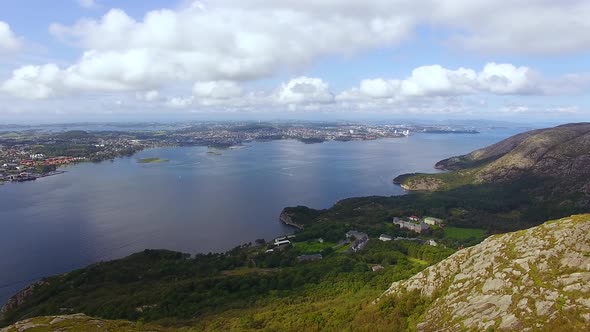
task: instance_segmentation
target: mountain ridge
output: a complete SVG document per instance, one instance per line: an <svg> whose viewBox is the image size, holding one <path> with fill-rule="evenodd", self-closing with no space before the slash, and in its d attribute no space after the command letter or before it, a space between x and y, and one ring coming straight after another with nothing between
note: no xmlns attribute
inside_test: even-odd
<svg viewBox="0 0 590 332"><path fill-rule="evenodd" d="M514 181L529 180L530 190L533 195L541 191L549 192L548 198L563 196L564 200L571 199L572 194L583 205L590 203L590 170L585 166L590 164L590 123L573 123L550 128L533 130L513 136L490 146L477 150L465 155L448 158L437 162L434 168L450 171L445 173L431 174L404 174L393 180L405 189L415 191L429 191L446 190L466 185L476 185L488 183L505 183Z"/></svg>

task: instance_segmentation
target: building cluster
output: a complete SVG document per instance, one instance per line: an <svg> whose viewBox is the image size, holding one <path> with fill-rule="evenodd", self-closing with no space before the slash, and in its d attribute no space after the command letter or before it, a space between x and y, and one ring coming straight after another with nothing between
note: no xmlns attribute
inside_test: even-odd
<svg viewBox="0 0 590 332"><path fill-rule="evenodd" d="M411 216L407 218L403 218L395 217L393 219L393 224L400 226L401 229L405 229L413 231L417 233L422 233L430 229L431 226L443 226L443 220L437 218L431 217L420 218L416 216Z"/></svg>
<svg viewBox="0 0 590 332"><path fill-rule="evenodd" d="M6 138L0 137L0 181L19 181L32 179L50 174L58 167L70 164L86 161L99 161L132 154L148 147L156 146L159 144L149 141L142 141L120 136L110 137L97 134L88 138L66 138L59 136L61 134L38 134L40 135L20 136L16 138Z"/></svg>

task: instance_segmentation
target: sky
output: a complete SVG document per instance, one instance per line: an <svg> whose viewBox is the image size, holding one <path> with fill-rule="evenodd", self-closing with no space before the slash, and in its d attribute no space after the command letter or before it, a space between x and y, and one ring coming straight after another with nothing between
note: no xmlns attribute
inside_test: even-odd
<svg viewBox="0 0 590 332"><path fill-rule="evenodd" d="M547 122L560 123L590 120L590 0L297 0L221 0L201 1L125 0L0 0L0 123L25 123L207 119L424 119L487 119L521 122Z"/></svg>

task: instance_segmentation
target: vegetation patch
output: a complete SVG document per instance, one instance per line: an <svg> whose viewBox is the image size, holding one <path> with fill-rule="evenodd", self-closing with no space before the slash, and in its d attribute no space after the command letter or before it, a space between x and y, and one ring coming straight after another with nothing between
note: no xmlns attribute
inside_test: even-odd
<svg viewBox="0 0 590 332"><path fill-rule="evenodd" d="M151 163L162 163L170 161L166 159L157 158L155 157L151 157L149 158L142 158L137 160L137 162L142 164Z"/></svg>
<svg viewBox="0 0 590 332"><path fill-rule="evenodd" d="M486 231L482 229L471 228L449 227L444 227L444 236L447 238L457 240L466 240L473 239L481 241L486 238Z"/></svg>

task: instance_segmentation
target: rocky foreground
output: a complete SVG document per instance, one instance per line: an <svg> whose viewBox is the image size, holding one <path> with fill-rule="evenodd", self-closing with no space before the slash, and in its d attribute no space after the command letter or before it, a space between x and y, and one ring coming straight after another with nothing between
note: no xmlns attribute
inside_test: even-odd
<svg viewBox="0 0 590 332"><path fill-rule="evenodd" d="M107 320L90 317L83 314L74 314L72 315L46 316L23 320L0 330L0 332L25 332L72 331L99 332L107 331L112 332L136 332L143 331L162 332L171 330L154 325L137 322L132 322L121 320Z"/></svg>
<svg viewBox="0 0 590 332"><path fill-rule="evenodd" d="M459 251L443 261L426 269L409 279L392 284L383 297L418 290L424 296L432 299L430 306L417 325L417 331L482 331L486 330L527 331L590 331L590 215L578 215L554 221L526 230L490 237L478 245Z"/></svg>

